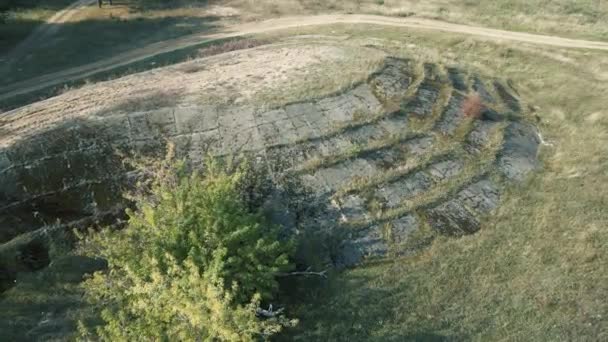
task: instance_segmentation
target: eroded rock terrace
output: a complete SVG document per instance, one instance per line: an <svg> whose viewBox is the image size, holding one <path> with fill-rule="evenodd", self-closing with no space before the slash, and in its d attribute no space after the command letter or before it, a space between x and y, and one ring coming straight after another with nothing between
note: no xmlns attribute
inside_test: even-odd
<svg viewBox="0 0 608 342"><path fill-rule="evenodd" d="M420 230L431 230L440 234L459 235L474 233L481 228L485 218L500 205L501 194L510 183L520 181L539 166L537 155L540 140L535 126L527 122L523 104L514 90L502 81L468 74L461 69L388 57L381 69L363 82L339 94L275 108L258 108L250 106L169 106L143 112L120 112L68 122L0 151L0 240L7 241L24 232L35 230L59 218L68 224L85 225L95 221L111 221L123 208L119 190L129 176L114 150L128 150L143 154L161 149L164 138L174 142L179 153L194 163L200 163L208 153L218 156L247 152L267 161L275 174L294 174L337 215L313 218L316 225L347 227L350 241L343 258L356 261L365 255L382 256L390 252L407 253Z"/></svg>

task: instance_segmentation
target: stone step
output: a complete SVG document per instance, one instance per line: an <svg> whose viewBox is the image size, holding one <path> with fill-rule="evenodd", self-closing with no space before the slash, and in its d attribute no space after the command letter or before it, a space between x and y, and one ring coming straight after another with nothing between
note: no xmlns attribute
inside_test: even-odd
<svg viewBox="0 0 608 342"><path fill-rule="evenodd" d="M508 179L518 181L525 179L527 175L538 168L540 164L538 158L538 150L541 141L536 128L531 124L519 122L511 122L505 129L502 148L498 155L497 165L500 172Z"/></svg>
<svg viewBox="0 0 608 342"><path fill-rule="evenodd" d="M441 133L447 135L452 135L455 131L465 119L465 115L463 109L463 104L466 99L464 95L457 91L453 91L448 102L442 113L440 118L435 124L433 130Z"/></svg>
<svg viewBox="0 0 608 342"><path fill-rule="evenodd" d="M307 183L317 189L323 189L327 192L335 192L347 185L357 178L372 178L403 165L408 158L423 154L431 148L433 140L431 137L419 137L406 139L396 142L395 144L376 149L368 150L364 150L344 160L317 168L304 177Z"/></svg>
<svg viewBox="0 0 608 342"><path fill-rule="evenodd" d="M426 63L424 67L425 71L425 77L418 87L412 99L408 100L402 104L402 110L407 115L414 115L418 117L427 117L431 115L435 104L439 96L442 85L441 78L435 65Z"/></svg>
<svg viewBox="0 0 608 342"><path fill-rule="evenodd" d="M484 178L465 186L455 196L446 199L430 209L425 210L425 213L428 218L431 227L442 234L460 236L474 233L481 228L481 216L488 214L497 207L500 201L500 187L488 178Z"/></svg>
<svg viewBox="0 0 608 342"><path fill-rule="evenodd" d="M503 102L512 112L517 113L521 112L522 108L520 103L516 96L513 95L505 85L498 81L494 81L494 85L496 92Z"/></svg>
<svg viewBox="0 0 608 342"><path fill-rule="evenodd" d="M413 66L410 60L389 57L385 61L384 68L378 73L372 76L370 83L376 96L384 101L398 99L404 96L413 82L414 78Z"/></svg>
<svg viewBox="0 0 608 342"><path fill-rule="evenodd" d="M385 204L387 208L397 208L405 201L430 190L436 185L449 179L458 176L464 168L464 162L457 159L449 159L435 162L422 169L406 175L398 179L380 186L375 192L375 196Z"/></svg>
<svg viewBox="0 0 608 342"><path fill-rule="evenodd" d="M453 67L447 67L448 78L451 83L453 88L466 94L469 90L467 83L467 77L465 72L457 68Z"/></svg>

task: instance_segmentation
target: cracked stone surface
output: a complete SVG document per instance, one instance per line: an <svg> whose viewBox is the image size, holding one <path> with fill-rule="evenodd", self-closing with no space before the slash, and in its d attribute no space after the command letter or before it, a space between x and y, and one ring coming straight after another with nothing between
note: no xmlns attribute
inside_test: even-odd
<svg viewBox="0 0 608 342"><path fill-rule="evenodd" d="M500 205L501 194L510 183L522 181L541 166L537 157L540 144L537 128L525 120L526 114L518 96L506 83L478 75L471 75L464 69L390 57L366 81L353 85L339 93L271 108L242 104L217 104L171 103L165 107L132 112L118 111L67 121L31 136L25 135L0 148L0 243L58 220L73 227L110 223L124 207L121 190L132 177L123 164L120 153L135 153L153 156L161 154L165 140L175 143L177 153L198 166L207 155L220 156L247 153L267 162L275 176L293 174L314 194L319 206L336 213L304 220L321 229L346 229L348 237L335 258L341 265L352 265L367 257L378 257L393 253L405 253L410 239L425 229L437 234L456 235L470 234L484 228L484 223ZM486 109L480 118L465 118L461 104L470 92L478 92ZM36 115L25 108L6 120L17 128L21 114ZM466 166L482 164L486 166L477 172ZM439 95L449 92L449 97L439 102ZM411 116L418 118L414 126Z"/></svg>

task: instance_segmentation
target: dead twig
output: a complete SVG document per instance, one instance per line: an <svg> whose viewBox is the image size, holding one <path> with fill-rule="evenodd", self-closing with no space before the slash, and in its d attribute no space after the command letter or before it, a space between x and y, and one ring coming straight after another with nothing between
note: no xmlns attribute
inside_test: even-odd
<svg viewBox="0 0 608 342"><path fill-rule="evenodd" d="M310 270L312 268L308 267L305 271L297 271L277 274L278 277L300 276L318 276L323 278L327 278L327 269L319 272L315 272Z"/></svg>

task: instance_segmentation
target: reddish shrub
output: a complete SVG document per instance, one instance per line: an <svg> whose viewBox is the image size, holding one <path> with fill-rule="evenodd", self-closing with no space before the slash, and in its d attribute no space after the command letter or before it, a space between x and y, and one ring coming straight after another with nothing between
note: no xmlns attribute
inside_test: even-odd
<svg viewBox="0 0 608 342"><path fill-rule="evenodd" d="M482 102L480 95L477 93L470 93L465 99L462 104L462 110L465 116L471 118L478 118L481 114L484 108L484 104Z"/></svg>

